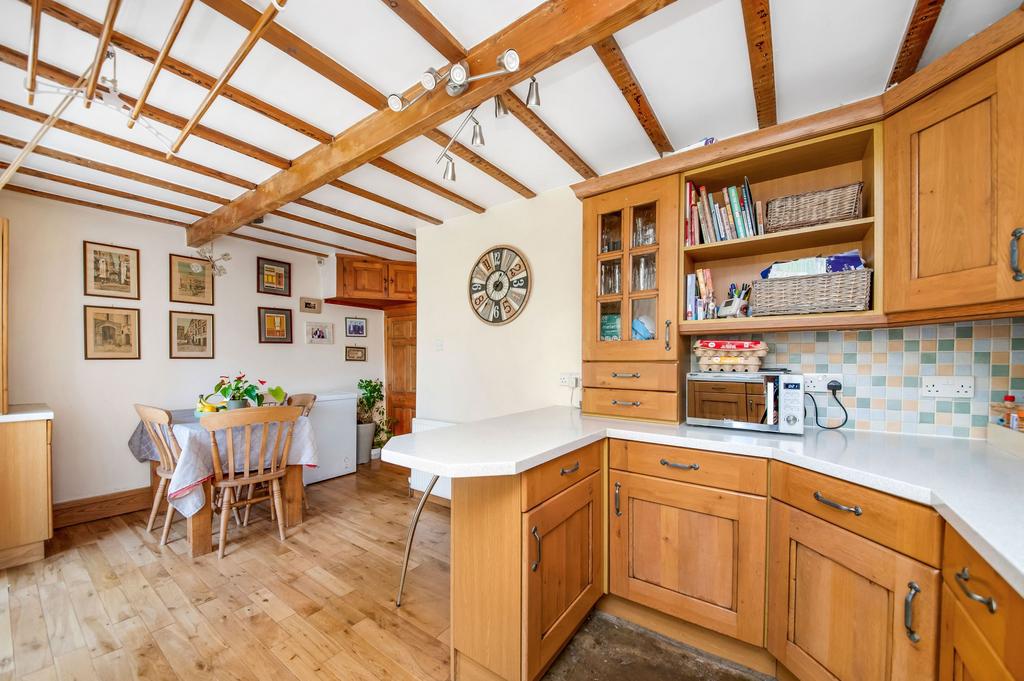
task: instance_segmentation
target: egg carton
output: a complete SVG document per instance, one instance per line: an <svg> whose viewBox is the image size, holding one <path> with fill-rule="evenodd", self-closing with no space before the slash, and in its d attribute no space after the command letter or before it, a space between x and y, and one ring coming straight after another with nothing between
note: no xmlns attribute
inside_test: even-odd
<svg viewBox="0 0 1024 681"><path fill-rule="evenodd" d="M727 356L717 355L712 356L703 356L697 361L701 371L710 372L755 372L759 370L761 366L761 356L739 356L731 355Z"/></svg>

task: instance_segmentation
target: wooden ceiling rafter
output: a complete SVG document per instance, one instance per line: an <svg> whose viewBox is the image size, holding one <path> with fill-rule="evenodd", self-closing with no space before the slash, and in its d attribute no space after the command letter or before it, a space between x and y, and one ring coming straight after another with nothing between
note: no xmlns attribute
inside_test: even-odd
<svg viewBox="0 0 1024 681"><path fill-rule="evenodd" d="M510 90L499 94L509 112L522 123L578 174L585 179L597 177L597 173L555 132L531 109Z"/></svg>
<svg viewBox="0 0 1024 681"><path fill-rule="evenodd" d="M922 56L944 5L944 0L917 0L910 17L887 83L887 87L891 87L912 75L916 72Z"/></svg>
<svg viewBox="0 0 1024 681"><path fill-rule="evenodd" d="M461 143L455 141L449 148L449 152L486 174L497 180L504 185L524 198L534 198L536 193L510 175L503 171L492 163ZM442 148L448 145L450 136L437 128L425 131L424 136Z"/></svg>
<svg viewBox="0 0 1024 681"><path fill-rule="evenodd" d="M639 123L647 135L655 149L660 154L673 152L673 147L650 102L614 36L612 35L594 44L593 49L612 78Z"/></svg>
<svg viewBox="0 0 1024 681"><path fill-rule="evenodd" d="M755 104L759 128L766 128L777 124L777 109L770 8L770 0L742 0L741 2Z"/></svg>
<svg viewBox="0 0 1024 681"><path fill-rule="evenodd" d="M338 179L329 183L330 186L388 207L434 225L440 225L443 221L438 218L399 203L380 195L374 193L345 181Z"/></svg>
<svg viewBox="0 0 1024 681"><path fill-rule="evenodd" d="M160 50L152 64L150 71L136 102L129 116L128 127L132 128L137 120L148 97L178 36L194 0L183 0Z"/></svg>
<svg viewBox="0 0 1024 681"><path fill-rule="evenodd" d="M466 50L461 44L435 16L418 0L382 0L384 4L396 14L410 27L451 63L455 63L466 57Z"/></svg>
<svg viewBox="0 0 1024 681"><path fill-rule="evenodd" d="M42 0L31 0L30 17L30 45L26 72L28 95L28 102L31 107L34 103L37 79L37 70L42 12Z"/></svg>
<svg viewBox="0 0 1024 681"><path fill-rule="evenodd" d="M407 239L415 240L415 235L405 231L390 227L381 223L358 216L343 210L302 197L297 200L293 203L333 215L340 218L389 233Z"/></svg>
<svg viewBox="0 0 1024 681"><path fill-rule="evenodd" d="M485 213L485 208L455 193L440 185L407 170L386 158L382 156L369 161L369 164L403 179L410 183L437 194L476 213Z"/></svg>
<svg viewBox="0 0 1024 681"><path fill-rule="evenodd" d="M85 107L89 108L96 91L103 65L106 59L115 21L121 5L121 0L108 0L106 12L98 40L91 71L85 85Z"/></svg>

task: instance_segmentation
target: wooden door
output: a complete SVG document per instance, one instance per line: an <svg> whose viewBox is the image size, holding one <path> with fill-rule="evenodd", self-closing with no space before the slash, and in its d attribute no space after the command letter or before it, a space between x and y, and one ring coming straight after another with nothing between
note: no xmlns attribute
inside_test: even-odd
<svg viewBox="0 0 1024 681"><path fill-rule="evenodd" d="M411 301L416 301L416 262L390 262L387 266L388 298L392 300Z"/></svg>
<svg viewBox="0 0 1024 681"><path fill-rule="evenodd" d="M382 260L351 258L343 258L343 296L349 298L376 299L383 299L387 297L387 262Z"/></svg>
<svg viewBox="0 0 1024 681"><path fill-rule="evenodd" d="M416 382L416 311L406 312L400 314L385 313L385 386L388 416L394 420L392 428L395 436L412 432L412 420L415 416Z"/></svg>
<svg viewBox="0 0 1024 681"><path fill-rule="evenodd" d="M748 394L746 396L746 420L753 423L761 423L762 419L766 418L766 403L764 394Z"/></svg>
<svg viewBox="0 0 1024 681"><path fill-rule="evenodd" d="M679 356L677 320L678 304L679 181L677 176L668 176L584 200L583 261L583 360L674 360Z"/></svg>
<svg viewBox="0 0 1024 681"><path fill-rule="evenodd" d="M769 534L772 540L769 552L767 649L787 668L803 681L928 681L936 678L941 580L938 571L844 529L772 499ZM919 589L910 601L911 625L916 642L904 626L907 597L912 593L912 582Z"/></svg>
<svg viewBox="0 0 1024 681"><path fill-rule="evenodd" d="M747 396L743 393L721 393L705 391L694 391L692 415L701 418L720 420L725 419L737 421L747 421Z"/></svg>
<svg viewBox="0 0 1024 681"><path fill-rule="evenodd" d="M524 635L523 681L532 681L539 677L573 634L601 595L603 578L603 564L601 554L602 507L601 474L596 472L523 515L523 631Z"/></svg>
<svg viewBox="0 0 1024 681"><path fill-rule="evenodd" d="M51 472L48 437L48 420L0 423L0 550L41 542L52 536L51 493Z"/></svg>
<svg viewBox="0 0 1024 681"><path fill-rule="evenodd" d="M766 530L766 498L618 471L610 472L609 532L610 592L699 625L759 646L763 645L765 594Z"/></svg>
<svg viewBox="0 0 1024 681"><path fill-rule="evenodd" d="M1024 281L1014 281L1009 255L1013 231L1024 224L1024 194L1019 189L1024 179L1024 168L1020 161L1024 139L1024 47L1019 47L979 67L885 121L885 312L920 310L1024 298ZM1024 239L1020 239L1021 264L1024 268Z"/></svg>
<svg viewBox="0 0 1024 681"><path fill-rule="evenodd" d="M982 633L972 621L948 586L943 584L939 664L939 681L1014 681L1013 677L1005 667Z"/></svg>

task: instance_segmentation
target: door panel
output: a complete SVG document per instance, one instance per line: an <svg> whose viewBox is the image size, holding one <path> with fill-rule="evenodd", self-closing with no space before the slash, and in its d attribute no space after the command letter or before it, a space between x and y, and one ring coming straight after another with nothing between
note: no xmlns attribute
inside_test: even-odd
<svg viewBox="0 0 1024 681"><path fill-rule="evenodd" d="M694 393L694 411L693 415L699 418L716 419L726 419L738 421L747 421L746 400L746 395L737 393L719 393L698 391Z"/></svg>
<svg viewBox="0 0 1024 681"><path fill-rule="evenodd" d="M956 595L944 583L942 598L939 675L940 681L1014 681L1014 678L1004 666L1001 660L959 602Z"/></svg>
<svg viewBox="0 0 1024 681"><path fill-rule="evenodd" d="M388 299L395 300L415 301L416 297L416 263L392 262L387 266L388 282Z"/></svg>
<svg viewBox="0 0 1024 681"><path fill-rule="evenodd" d="M345 258L343 265L344 298L383 299L387 297L387 262L380 260Z"/></svg>
<svg viewBox="0 0 1024 681"><path fill-rule="evenodd" d="M392 430L396 436L412 432L412 420L415 416L416 394L416 314L406 315L385 318L385 334L385 383L388 416L394 420Z"/></svg>

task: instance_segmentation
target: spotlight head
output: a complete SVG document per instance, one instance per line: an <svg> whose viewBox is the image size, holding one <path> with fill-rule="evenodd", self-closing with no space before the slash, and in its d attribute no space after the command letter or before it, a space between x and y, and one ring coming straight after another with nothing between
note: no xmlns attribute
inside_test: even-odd
<svg viewBox="0 0 1024 681"><path fill-rule="evenodd" d="M444 157L445 161L445 167L443 173L443 180L451 182L456 182L456 175L454 159L446 153Z"/></svg>
<svg viewBox="0 0 1024 681"><path fill-rule="evenodd" d="M539 85L535 77L531 77L528 92L526 104L528 108L535 108L541 106L541 103L539 91Z"/></svg>
<svg viewBox="0 0 1024 681"><path fill-rule="evenodd" d="M431 91L440 83L441 77L435 68L429 68L421 75L420 84L424 90Z"/></svg>
<svg viewBox="0 0 1024 681"><path fill-rule="evenodd" d="M449 73L449 79L451 83L457 86L461 86L467 84L469 77L469 70L468 65L464 62L458 62L460 63L453 64Z"/></svg>
<svg viewBox="0 0 1024 681"><path fill-rule="evenodd" d="M513 49L508 49L497 58L498 67L510 73L518 71L520 64L520 58L517 51Z"/></svg>
<svg viewBox="0 0 1024 681"><path fill-rule="evenodd" d="M408 104L407 100L402 96L398 94L390 94L387 98L388 107L395 112L401 112Z"/></svg>
<svg viewBox="0 0 1024 681"><path fill-rule="evenodd" d="M482 127L478 121L473 117L473 125L471 143L472 147L481 147L485 146L485 141Z"/></svg>
<svg viewBox="0 0 1024 681"><path fill-rule="evenodd" d="M493 99L494 103L494 115L496 119L505 118L509 112L500 95L495 95Z"/></svg>

